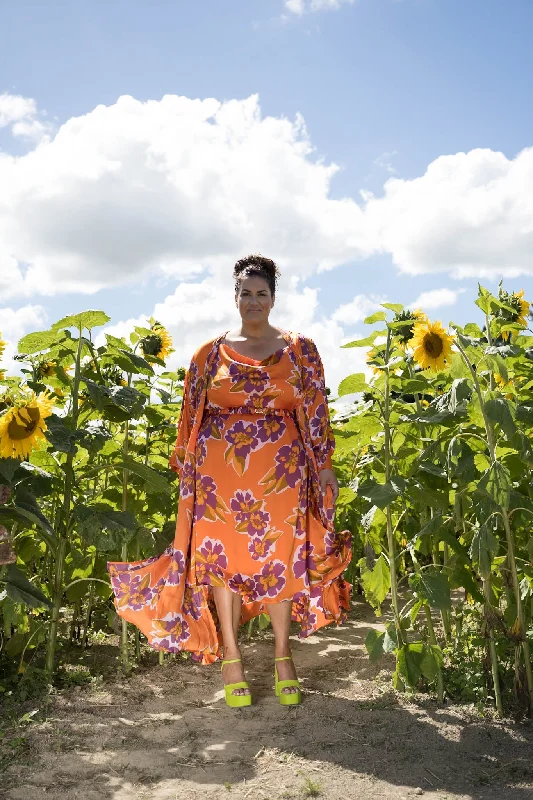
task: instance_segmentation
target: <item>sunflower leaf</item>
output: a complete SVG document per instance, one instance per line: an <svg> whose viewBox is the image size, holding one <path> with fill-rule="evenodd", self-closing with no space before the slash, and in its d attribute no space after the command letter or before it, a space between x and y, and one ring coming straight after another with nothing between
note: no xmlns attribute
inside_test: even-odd
<svg viewBox="0 0 533 800"><path fill-rule="evenodd" d="M511 484L509 471L500 461L494 461L479 481L478 486L479 490L485 493L500 507L507 508L509 503Z"/></svg>
<svg viewBox="0 0 533 800"><path fill-rule="evenodd" d="M448 576L433 566L427 568L419 572L412 573L409 577L409 584L418 599L423 600L433 608L441 610L451 610L450 588Z"/></svg>
<svg viewBox="0 0 533 800"><path fill-rule="evenodd" d="M491 421L499 424L507 439L510 441L516 432L516 426L512 416L511 409L508 401L502 397L496 397L486 401L485 408L487 416Z"/></svg>
<svg viewBox="0 0 533 800"><path fill-rule="evenodd" d="M54 345L58 345L62 337L56 330L35 332L28 334L19 340L18 345L18 353L32 354L40 351L47 350Z"/></svg>
<svg viewBox="0 0 533 800"><path fill-rule="evenodd" d="M383 654L384 650L383 644L384 644L385 633L383 631L379 631L374 628L371 628L368 633L365 640L365 644L369 657L370 662L373 663L377 662Z"/></svg>
<svg viewBox="0 0 533 800"><path fill-rule="evenodd" d="M386 321L387 317L386 312L378 311L373 314L367 317L363 320L364 324L373 324L379 321Z"/></svg>
<svg viewBox="0 0 533 800"><path fill-rule="evenodd" d="M469 554L481 577L485 579L490 577L493 559L497 555L499 548L499 543L498 539L486 523L485 523L475 530L470 549Z"/></svg>
<svg viewBox="0 0 533 800"><path fill-rule="evenodd" d="M356 373L344 378L339 385L338 393L338 397L348 394L364 391L367 386L365 375L364 373Z"/></svg>
<svg viewBox="0 0 533 800"><path fill-rule="evenodd" d="M21 603L27 606L34 608L52 607L52 602L45 596L41 590L28 580L22 571L13 564L8 565L5 580L7 593L10 598L15 602Z"/></svg>
<svg viewBox="0 0 533 800"><path fill-rule="evenodd" d="M397 303L382 303L381 306L396 313L400 313L404 308L405 307L401 304Z"/></svg>
<svg viewBox="0 0 533 800"><path fill-rule="evenodd" d="M352 341L352 342L341 345L341 348L363 347L367 347L372 345L377 337L381 335L386 335L386 329L381 331L374 331L366 337L362 339Z"/></svg>
<svg viewBox="0 0 533 800"><path fill-rule="evenodd" d="M88 310L77 314L67 316L53 324L51 330L55 331L68 328L76 328L79 330L87 329L91 330L92 328L104 325L112 319L104 312L96 310Z"/></svg>

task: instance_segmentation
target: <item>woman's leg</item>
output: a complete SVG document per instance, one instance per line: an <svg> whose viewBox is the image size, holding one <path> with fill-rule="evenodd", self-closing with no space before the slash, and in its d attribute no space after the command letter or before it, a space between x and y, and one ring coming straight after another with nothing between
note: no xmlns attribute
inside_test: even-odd
<svg viewBox="0 0 533 800"><path fill-rule="evenodd" d="M275 637L275 657L289 657L292 659L276 662L279 680L296 679L297 677L291 654L289 639L290 624L291 620L292 600L269 604L267 607ZM285 693L292 693L297 692L297 687L286 687L281 691Z"/></svg>
<svg viewBox="0 0 533 800"><path fill-rule="evenodd" d="M221 628L224 650L224 659L233 659L241 657L238 641L238 630L241 613L242 598L239 594L222 587L212 587L213 595ZM224 683L228 684L244 681L244 675L242 663L226 664L223 668ZM234 695L250 694L249 689L242 688L233 690Z"/></svg>

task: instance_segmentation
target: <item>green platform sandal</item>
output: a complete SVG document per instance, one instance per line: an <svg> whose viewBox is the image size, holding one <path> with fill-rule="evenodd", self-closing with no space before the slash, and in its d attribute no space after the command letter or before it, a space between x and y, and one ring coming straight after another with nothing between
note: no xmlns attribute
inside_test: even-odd
<svg viewBox="0 0 533 800"><path fill-rule="evenodd" d="M278 678L277 667L275 666L274 676L275 678L275 692L279 699L280 705L295 705L301 703L301 687L298 679L279 680ZM282 692L283 689L290 687L297 687L297 691L288 693L286 692ZM292 657L279 657L274 659L276 662L284 660L292 660Z"/></svg>
<svg viewBox="0 0 533 800"><path fill-rule="evenodd" d="M228 706L233 708L249 706L252 704L252 699L251 694L235 695L232 692L236 689L244 688L249 689L249 685L246 681L243 681L231 684L224 685L225 693L225 699ZM221 672L225 664L241 662L243 660L239 658L240 659L223 660L221 666Z"/></svg>

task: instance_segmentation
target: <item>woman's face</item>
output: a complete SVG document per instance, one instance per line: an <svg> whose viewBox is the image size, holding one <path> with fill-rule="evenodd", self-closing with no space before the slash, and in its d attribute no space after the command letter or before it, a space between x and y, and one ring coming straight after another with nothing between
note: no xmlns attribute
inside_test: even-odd
<svg viewBox="0 0 533 800"><path fill-rule="evenodd" d="M271 309L274 303L268 283L263 278L256 276L248 276L242 280L239 291L235 298L242 320L250 322L267 320Z"/></svg>

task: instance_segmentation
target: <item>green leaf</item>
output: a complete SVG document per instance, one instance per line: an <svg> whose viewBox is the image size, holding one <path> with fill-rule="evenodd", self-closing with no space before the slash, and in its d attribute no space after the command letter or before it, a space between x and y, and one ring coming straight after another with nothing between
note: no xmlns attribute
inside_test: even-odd
<svg viewBox="0 0 533 800"><path fill-rule="evenodd" d="M419 642L409 644L405 644L398 650L397 657L397 671L406 684L412 687L416 686L422 675L421 665L425 654L424 644Z"/></svg>
<svg viewBox="0 0 533 800"><path fill-rule="evenodd" d="M364 373L357 373L349 376L342 380L339 385L338 394L339 397L347 394L364 391L367 387L366 379Z"/></svg>
<svg viewBox="0 0 533 800"><path fill-rule="evenodd" d="M376 610L380 609L381 604L389 592L390 586L390 568L385 556L381 554L370 571L367 567L365 559L361 559L359 563L361 570L361 582L367 599Z"/></svg>
<svg viewBox="0 0 533 800"><path fill-rule="evenodd" d="M115 467L120 468L124 468L140 477L157 492L170 493L171 487L169 481L155 470L130 458L125 458L120 461L115 462Z"/></svg>
<svg viewBox="0 0 533 800"><path fill-rule="evenodd" d="M524 422L529 425L533 425L533 402L528 402L517 405L515 411L516 420L520 422Z"/></svg>
<svg viewBox="0 0 533 800"><path fill-rule="evenodd" d="M407 485L407 481L399 476L396 476L388 482L383 484L379 484L375 482L368 482L358 487L357 494L366 499L374 505L381 509L385 508L404 492Z"/></svg>
<svg viewBox="0 0 533 800"><path fill-rule="evenodd" d="M0 458L0 475L9 483L12 481L13 477L21 462L17 459L11 458Z"/></svg>
<svg viewBox="0 0 533 800"><path fill-rule="evenodd" d="M368 336L362 339L352 341L352 342L341 345L341 348L363 347L367 347L373 345L375 340L378 336L386 334L386 331L374 331Z"/></svg>
<svg viewBox="0 0 533 800"><path fill-rule="evenodd" d="M379 321L386 321L387 317L386 312L378 311L373 314L369 316L364 319L364 324L373 324Z"/></svg>
<svg viewBox="0 0 533 800"><path fill-rule="evenodd" d="M18 341L18 354L31 354L45 350L58 343L61 337L56 330L52 330L48 331L41 331L28 334Z"/></svg>
<svg viewBox="0 0 533 800"><path fill-rule="evenodd" d="M41 590L29 581L21 570L13 564L9 564L7 568L6 579L6 590L8 595L13 601L18 602L33 608L53 607L51 601L45 596Z"/></svg>
<svg viewBox="0 0 533 800"><path fill-rule="evenodd" d="M393 303L382 303L381 306L396 313L400 313L403 309L405 307L401 304Z"/></svg>
<svg viewBox="0 0 533 800"><path fill-rule="evenodd" d="M368 633L365 640L365 644L371 663L377 662L383 654L383 645L385 636L384 632L371 628Z"/></svg>
<svg viewBox="0 0 533 800"><path fill-rule="evenodd" d="M153 369L146 359L132 352L123 349L112 353L114 362L126 373L135 374L139 373L146 374L153 374Z"/></svg>
<svg viewBox="0 0 533 800"><path fill-rule="evenodd" d="M87 329L91 330L92 328L104 325L112 319L104 312L95 310L88 310L77 314L66 316L54 324L50 330L54 331L73 327L79 330Z"/></svg>
<svg viewBox="0 0 533 800"><path fill-rule="evenodd" d="M427 602L432 608L436 608L440 610L451 610L450 587L448 577L434 566L430 566L418 572L412 573L409 577L409 584L418 598Z"/></svg>
<svg viewBox="0 0 533 800"><path fill-rule="evenodd" d="M46 419L47 429L45 432L45 437L50 443L55 452L62 452L67 454L71 453L75 453L76 432L72 431L65 423L65 419L53 414Z"/></svg>
<svg viewBox="0 0 533 800"><path fill-rule="evenodd" d="M489 468L483 475L478 484L478 488L485 493L499 506L503 508L508 508L511 486L510 475L505 466L498 461L494 461Z"/></svg>
<svg viewBox="0 0 533 800"><path fill-rule="evenodd" d="M478 571L481 577L485 579L490 577L494 557L498 554L499 547L499 543L498 539L488 525L485 523L475 530L470 549L470 556Z"/></svg>
<svg viewBox="0 0 533 800"><path fill-rule="evenodd" d="M493 422L498 423L509 441L516 432L516 426L514 422L508 400L502 397L496 397L486 401L485 408L488 418Z"/></svg>

